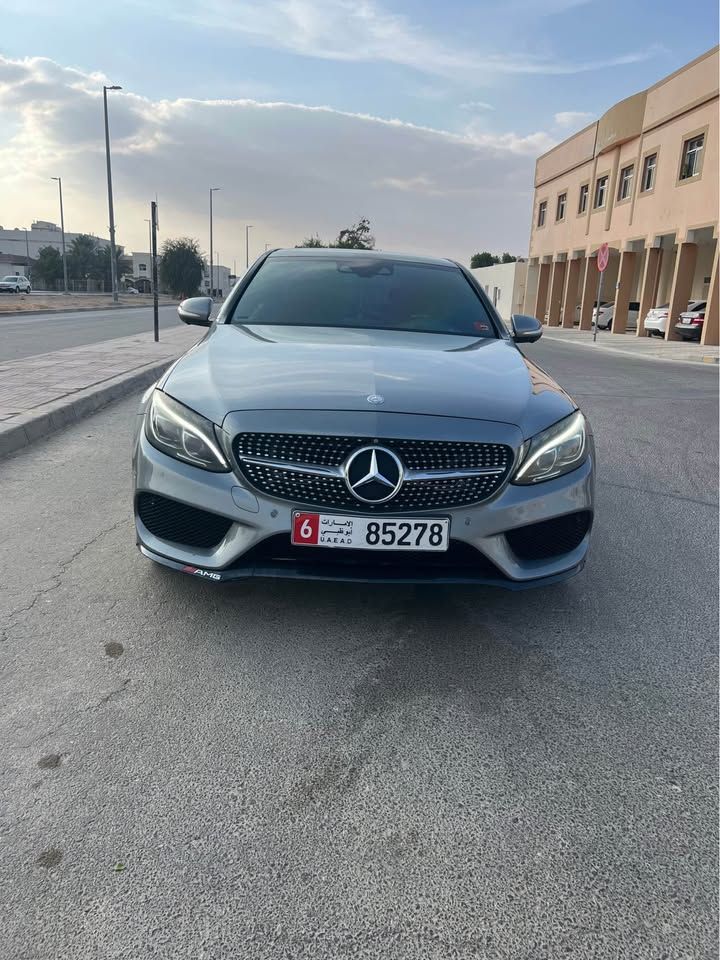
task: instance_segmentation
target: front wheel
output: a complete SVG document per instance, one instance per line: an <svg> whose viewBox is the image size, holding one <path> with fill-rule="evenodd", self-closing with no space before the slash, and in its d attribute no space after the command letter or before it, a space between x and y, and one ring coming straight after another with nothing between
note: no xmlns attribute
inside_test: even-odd
<svg viewBox="0 0 720 960"><path fill-rule="evenodd" d="M19 286L16 286L15 290L15 294L19 294L20 293L20 289Z"/></svg>

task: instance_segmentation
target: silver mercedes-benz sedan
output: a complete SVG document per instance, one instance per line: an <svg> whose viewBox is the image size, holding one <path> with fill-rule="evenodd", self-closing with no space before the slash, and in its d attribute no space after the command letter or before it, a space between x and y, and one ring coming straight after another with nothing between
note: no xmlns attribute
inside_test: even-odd
<svg viewBox="0 0 720 960"><path fill-rule="evenodd" d="M542 327L535 318L515 314L509 332L472 274L455 262L372 251L293 249L272 251L259 259L232 291L213 321L210 298L191 298L178 307L181 319L210 329L143 397L133 457L137 540L143 555L174 570L220 582L254 576L394 582L471 582L515 589L553 583L576 574L585 562L593 519L594 449L590 425L571 398L516 346L539 339Z"/></svg>

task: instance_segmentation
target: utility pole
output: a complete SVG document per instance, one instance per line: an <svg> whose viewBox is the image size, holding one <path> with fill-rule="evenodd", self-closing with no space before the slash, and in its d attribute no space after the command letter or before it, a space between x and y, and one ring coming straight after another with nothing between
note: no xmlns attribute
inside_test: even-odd
<svg viewBox="0 0 720 960"><path fill-rule="evenodd" d="M210 188L209 194L210 228L210 295L214 300L214 292L213 275L214 271L213 248L213 193L219 191L220 188Z"/></svg>
<svg viewBox="0 0 720 960"><path fill-rule="evenodd" d="M252 225L246 224L245 228L246 240L246 271L249 267L249 230L254 226Z"/></svg>
<svg viewBox="0 0 720 960"><path fill-rule="evenodd" d="M25 229L26 253L25 276L29 277L30 270L29 246L27 229Z"/></svg>
<svg viewBox="0 0 720 960"><path fill-rule="evenodd" d="M149 234L149 252L152 260L152 220L145 218L145 222L149 223L148 224ZM151 269L151 281L150 279L151 287L151 294L154 290L154 287L152 279L152 266Z"/></svg>
<svg viewBox="0 0 720 960"><path fill-rule="evenodd" d="M61 177L53 177L50 179L58 181L59 187L59 194L62 242L63 273L64 277L64 294L68 296L68 277L67 270L66 247L64 224L63 197L62 196L62 184Z"/></svg>
<svg viewBox="0 0 720 960"><path fill-rule="evenodd" d="M108 116L107 95L107 90L122 90L121 86L116 85L103 86L103 91L106 157L110 240L111 276L113 301L118 302L116 253L115 246L115 232L112 185Z"/></svg>
<svg viewBox="0 0 720 960"><path fill-rule="evenodd" d="M155 342L159 342L159 314L157 272L157 202L151 201L151 250L152 272L153 304L153 315L154 337Z"/></svg>

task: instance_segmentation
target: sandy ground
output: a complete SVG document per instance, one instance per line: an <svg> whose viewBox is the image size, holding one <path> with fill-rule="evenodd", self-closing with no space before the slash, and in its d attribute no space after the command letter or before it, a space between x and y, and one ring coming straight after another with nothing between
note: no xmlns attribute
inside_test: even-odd
<svg viewBox="0 0 720 960"><path fill-rule="evenodd" d="M107 294L90 295L82 294L65 296L41 293L21 294L6 294L0 295L0 314L46 311L52 312L72 310L108 308L114 306L111 295ZM134 306L151 305L153 301L152 296L130 295L124 295L120 294L117 306ZM161 304L171 304L177 302L169 297L163 296L158 299Z"/></svg>

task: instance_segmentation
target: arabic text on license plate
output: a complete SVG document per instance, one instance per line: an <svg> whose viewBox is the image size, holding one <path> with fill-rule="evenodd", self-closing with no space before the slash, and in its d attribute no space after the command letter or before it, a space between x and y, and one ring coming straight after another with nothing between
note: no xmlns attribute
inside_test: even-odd
<svg viewBox="0 0 720 960"><path fill-rule="evenodd" d="M682 323L685 324L691 324L692 320L690 317L683 317L682 319Z"/></svg>
<svg viewBox="0 0 720 960"><path fill-rule="evenodd" d="M449 519L411 518L406 519L331 515L297 511L293 513L291 542L297 545L360 549L426 551L447 551L449 538Z"/></svg>

